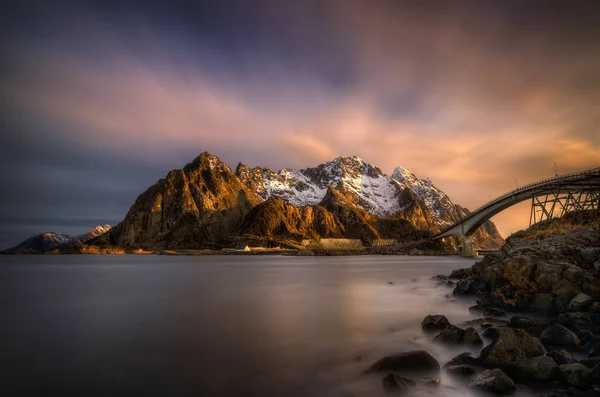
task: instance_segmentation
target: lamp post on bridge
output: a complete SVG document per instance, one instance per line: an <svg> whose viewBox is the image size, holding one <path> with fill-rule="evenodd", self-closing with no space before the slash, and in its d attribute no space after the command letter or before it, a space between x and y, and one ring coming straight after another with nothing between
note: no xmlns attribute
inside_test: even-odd
<svg viewBox="0 0 600 397"><path fill-rule="evenodd" d="M518 183L517 178L513 179L515 180L516 187L518 190Z"/></svg>
<svg viewBox="0 0 600 397"><path fill-rule="evenodd" d="M558 177L557 168L557 164L558 163L554 162L555 174L556 177Z"/></svg>

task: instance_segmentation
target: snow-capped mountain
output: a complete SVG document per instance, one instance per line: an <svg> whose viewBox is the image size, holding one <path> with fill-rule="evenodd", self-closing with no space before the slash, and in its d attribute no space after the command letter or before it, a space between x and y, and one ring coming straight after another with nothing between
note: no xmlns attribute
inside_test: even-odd
<svg viewBox="0 0 600 397"><path fill-rule="evenodd" d="M300 241L304 239L335 238L358 238L368 243L378 239L395 239L399 241L413 241L427 237L462 216L466 210L455 204L428 180L420 179L405 169L400 167L390 176L383 173L381 169L356 157L341 157L315 167L297 170L285 169L276 172L263 167L249 167L240 163L234 172L216 156L205 152L181 169L173 170L139 195L122 222L94 242L101 244L131 248L168 249L223 248L240 236ZM474 235L474 242L480 246L498 246L503 240L490 222Z"/></svg>
<svg viewBox="0 0 600 397"><path fill-rule="evenodd" d="M265 168L249 168L242 164L238 165L236 173L240 179L256 192L261 199L266 200L271 197L279 197L291 204L302 207L319 204L325 196L329 185L342 192L349 201L373 215L382 218L395 217L404 210L409 203L402 196L403 189L409 188L432 213L434 221L441 227L456 221L458 215L454 204L447 195L432 184L430 180L419 178L403 167L397 167L391 176L384 174L379 167L365 162L356 156L350 157L341 156L317 167L297 170L287 169L275 172Z"/></svg>
<svg viewBox="0 0 600 397"><path fill-rule="evenodd" d="M81 245L97 237L98 237L107 232L112 228L107 224L103 226L101 225L96 226L96 227L87 233L74 237L72 241L76 244L69 244L71 245Z"/></svg>
<svg viewBox="0 0 600 397"><path fill-rule="evenodd" d="M109 224L102 226L97 226L89 232L75 237L65 234L52 232L44 233L34 236L25 240L16 246L4 251L11 253L36 252L44 252L53 250L53 249L78 245L82 245L95 238L105 233L112 228Z"/></svg>
<svg viewBox="0 0 600 397"><path fill-rule="evenodd" d="M275 172L265 168L249 168L242 164L238 165L236 172L239 178L255 191L259 197L265 200L271 197L279 197L290 204L301 207L319 204L324 198L330 186L340 190L351 202L375 216L380 217L394 217L404 207L400 199L401 192L404 187L392 178L384 174L379 167L365 162L356 156L350 157L341 156L331 161L313 168L308 168L299 170L285 169Z"/></svg>

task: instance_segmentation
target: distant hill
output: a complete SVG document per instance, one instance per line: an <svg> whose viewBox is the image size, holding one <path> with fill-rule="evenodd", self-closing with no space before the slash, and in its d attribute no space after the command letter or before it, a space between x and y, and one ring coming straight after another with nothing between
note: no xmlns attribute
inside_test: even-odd
<svg viewBox="0 0 600 397"><path fill-rule="evenodd" d="M170 172L138 197L122 222L95 240L95 243L115 245L128 248L175 249L216 248L233 245L232 239L241 236L255 236L274 239L316 239L329 237L358 238L366 242L376 239L396 239L400 241L414 241L433 234L467 214L468 210L454 203L428 179L421 179L402 167L397 167L391 176L385 175L378 166L366 163L357 157L340 157L316 167L298 170L284 169L276 172L260 167L249 167L240 163L234 171L214 155L205 152L181 169ZM488 222L473 236L476 247L496 248L504 241L492 223Z"/></svg>
<svg viewBox="0 0 600 397"><path fill-rule="evenodd" d="M98 237L112 229L110 225L105 225L103 226L97 226L89 232L75 237L66 234L51 232L41 234L28 238L16 246L2 252L9 253L47 252L54 249L85 244L93 239Z"/></svg>

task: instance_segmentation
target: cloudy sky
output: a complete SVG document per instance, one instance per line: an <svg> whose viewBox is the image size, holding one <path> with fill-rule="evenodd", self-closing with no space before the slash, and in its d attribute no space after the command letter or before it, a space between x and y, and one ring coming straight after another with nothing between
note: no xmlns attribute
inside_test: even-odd
<svg viewBox="0 0 600 397"><path fill-rule="evenodd" d="M202 151L209 151L234 167L238 161L272 168L313 166L341 155L356 155L389 173L400 164L422 177L428 177L456 202L472 208L519 185L554 175L554 161L560 174L600 166L600 13L595 1L529 1L269 0L72 2L59 0L6 2L0 8L0 183L0 248L6 248L34 234L53 230L78 235L99 224L119 222L139 193L173 168L180 168ZM528 225L528 210L526 203L493 218L504 235Z"/></svg>

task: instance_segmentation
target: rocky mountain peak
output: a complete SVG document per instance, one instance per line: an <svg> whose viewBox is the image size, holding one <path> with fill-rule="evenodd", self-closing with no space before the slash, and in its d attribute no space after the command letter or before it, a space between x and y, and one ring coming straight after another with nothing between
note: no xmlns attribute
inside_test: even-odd
<svg viewBox="0 0 600 397"><path fill-rule="evenodd" d="M229 166L220 160L217 156L205 151L203 152L191 162L184 166L183 170L187 172L198 170L210 170L212 171L217 170L226 171L230 173L233 173Z"/></svg>

